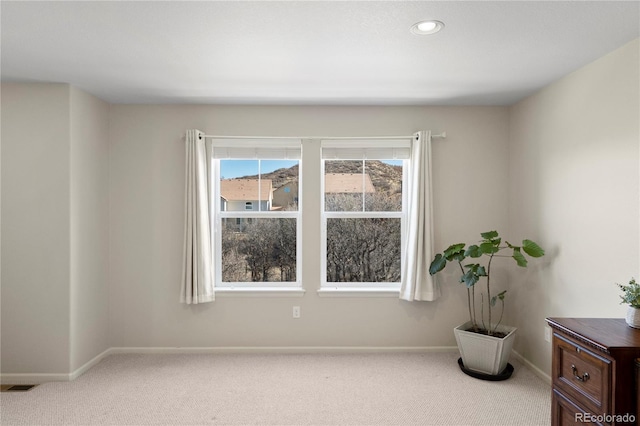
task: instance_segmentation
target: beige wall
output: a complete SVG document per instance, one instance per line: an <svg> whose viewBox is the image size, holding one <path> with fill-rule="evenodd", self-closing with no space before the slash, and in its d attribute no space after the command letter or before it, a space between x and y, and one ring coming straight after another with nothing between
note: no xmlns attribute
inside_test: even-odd
<svg viewBox="0 0 640 426"><path fill-rule="evenodd" d="M1 321L2 373L65 373L69 370L70 272L70 221L69 155L70 147L69 111L70 97L68 84L3 84L1 96L2 141L1 242Z"/></svg>
<svg viewBox="0 0 640 426"><path fill-rule="evenodd" d="M108 348L108 285L109 271L108 222L109 218L108 187L108 119L109 105L95 97L75 88L71 88L71 113L70 188L71 192L70 227L70 274L71 320L70 324L71 352L70 370L74 371Z"/></svg>
<svg viewBox="0 0 640 426"><path fill-rule="evenodd" d="M111 266L110 307L111 345L127 347L306 346L455 346L452 329L466 318L464 293L452 276L444 286L443 298L435 303L406 303L394 298L326 298L318 296L320 272L317 256L320 242L319 225L304 223L304 252L307 257L302 272L305 296L301 298L264 297L258 298L219 297L213 304L186 306L178 304L181 267L183 221L184 135L186 129L196 128L210 134L270 136L314 136L408 135L420 129L447 130L448 139L434 141L434 164L436 243L439 248L453 240L472 238L481 230L507 227L507 109L501 107L266 107L165 105L161 106L113 105L110 114ZM317 161L303 165L304 182L317 188L302 196L303 208L318 212L320 187L319 149L310 154ZM302 319L292 320L293 305L301 306ZM471 219L462 206L477 206Z"/></svg>
<svg viewBox="0 0 640 426"><path fill-rule="evenodd" d="M108 105L94 97L64 84L2 84L2 91L2 328L2 375L33 374L62 379L108 348L108 153Z"/></svg>
<svg viewBox="0 0 640 426"><path fill-rule="evenodd" d="M516 350L546 372L550 372L550 344L544 341L544 318L550 316L585 317L624 317L626 308L620 305L619 292L614 283L625 283L639 272L639 180L640 109L638 39L564 78L512 107L510 111L509 175L511 184L509 189L510 227L513 235L535 239L547 250L547 256L524 274L511 275L510 321L520 328Z"/></svg>

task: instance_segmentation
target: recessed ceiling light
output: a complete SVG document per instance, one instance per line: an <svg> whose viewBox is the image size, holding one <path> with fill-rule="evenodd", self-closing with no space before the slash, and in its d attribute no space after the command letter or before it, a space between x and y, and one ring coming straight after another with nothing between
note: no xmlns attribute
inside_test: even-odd
<svg viewBox="0 0 640 426"><path fill-rule="evenodd" d="M436 20L431 20L427 21L422 21L415 24L409 29L413 34L420 35L427 35L436 33L440 31L444 27L444 23Z"/></svg>

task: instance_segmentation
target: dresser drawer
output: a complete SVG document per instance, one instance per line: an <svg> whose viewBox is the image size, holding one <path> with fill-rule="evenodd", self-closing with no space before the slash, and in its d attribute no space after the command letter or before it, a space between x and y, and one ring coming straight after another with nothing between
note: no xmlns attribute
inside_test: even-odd
<svg viewBox="0 0 640 426"><path fill-rule="evenodd" d="M594 420L582 409L574 403L566 398L555 389L552 393L552 424L558 426L579 425L590 424L594 426L603 426L603 424Z"/></svg>
<svg viewBox="0 0 640 426"><path fill-rule="evenodd" d="M611 414L611 388L612 368L610 360L598 355L586 348L558 334L554 334L554 348L553 385L557 389L574 400L579 401L586 411L596 415Z"/></svg>

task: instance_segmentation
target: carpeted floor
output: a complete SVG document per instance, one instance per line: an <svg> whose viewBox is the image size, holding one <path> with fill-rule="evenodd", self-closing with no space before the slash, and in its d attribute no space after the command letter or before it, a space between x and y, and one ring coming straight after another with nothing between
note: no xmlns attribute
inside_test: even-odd
<svg viewBox="0 0 640 426"><path fill-rule="evenodd" d="M409 425L548 425L550 421L550 387L526 367L513 360L515 371L509 381L487 382L468 377L459 370L456 353L385 354L312 354L280 355L272 354L186 355L111 355L73 382L56 382L43 384L27 392L0 394L0 424L5 425Z"/></svg>

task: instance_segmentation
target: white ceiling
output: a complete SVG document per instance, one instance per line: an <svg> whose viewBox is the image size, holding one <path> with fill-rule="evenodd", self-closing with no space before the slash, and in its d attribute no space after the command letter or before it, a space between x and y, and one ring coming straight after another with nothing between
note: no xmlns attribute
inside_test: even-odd
<svg viewBox="0 0 640 426"><path fill-rule="evenodd" d="M508 105L638 37L640 24L639 1L535 1L531 2L443 1L265 1L155 2L151 1L75 2L49 2L1 1L1 73L3 81L66 82L113 103L166 103L376 105ZM426 18L444 21L445 29L436 35L419 37L408 32L411 25Z"/></svg>

